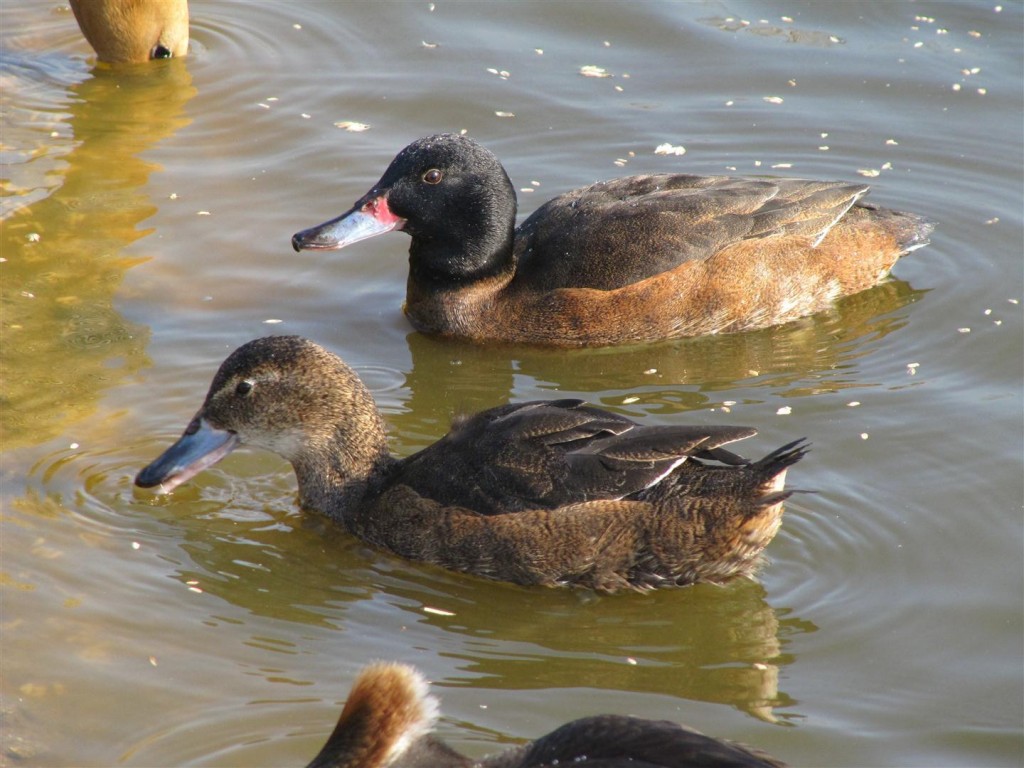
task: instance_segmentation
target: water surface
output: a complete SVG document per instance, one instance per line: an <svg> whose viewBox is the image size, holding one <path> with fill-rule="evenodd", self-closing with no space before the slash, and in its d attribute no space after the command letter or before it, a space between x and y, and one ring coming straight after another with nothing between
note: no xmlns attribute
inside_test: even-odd
<svg viewBox="0 0 1024 768"><path fill-rule="evenodd" d="M806 766L1020 765L1024 759L1022 459L1022 12L1016 3L369 3L195 1L189 58L121 69L97 67L68 10L57 3L5 0L2 13L3 156L2 675L2 752L10 765L304 765L328 735L356 671L372 659L403 659L421 667L444 702L440 735L474 756L538 735L569 718L609 711L680 720ZM296 508L293 475L277 457L241 451L165 499L132 488L133 474L173 440L195 411L220 360L248 338L278 332L305 334L339 353L365 376L386 415L395 452L404 455L440 437L454 413L527 398L578 396L652 423L743 423L761 430L743 449L754 457L804 435L815 450L790 474L793 484L818 492L794 500L759 581L611 598L490 583L396 560ZM466 130L503 158L527 214L552 195L603 178L651 170L870 179L875 203L918 212L939 222L931 245L898 263L892 279L810 319L760 332L612 350L564 351L474 347L415 335L401 316L408 239L396 233L332 254L292 253L289 235L346 210L410 139L442 130ZM686 147L685 155L654 154L661 143ZM585 65L601 67L609 77L583 77ZM370 126L360 133L335 126L347 120Z"/></svg>

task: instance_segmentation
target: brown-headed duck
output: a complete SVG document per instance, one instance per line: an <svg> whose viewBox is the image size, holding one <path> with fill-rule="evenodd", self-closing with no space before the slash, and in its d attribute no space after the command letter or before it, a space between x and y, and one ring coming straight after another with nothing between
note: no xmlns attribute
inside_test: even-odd
<svg viewBox="0 0 1024 768"><path fill-rule="evenodd" d="M323 748L306 768L551 768L555 766L580 766L584 768L785 768L784 764L757 750L706 736L674 722L617 715L602 715L576 719L529 743L475 761L457 752L431 733L439 717L439 701L429 694L427 682L413 667L395 663L376 663L365 668L356 679L336 726Z"/></svg>
<svg viewBox="0 0 1024 768"><path fill-rule="evenodd" d="M70 4L82 32L97 54L98 60L106 62L142 62L152 59L186 56L189 40L189 17L187 0L70 0Z"/></svg>
<svg viewBox="0 0 1024 768"><path fill-rule="evenodd" d="M334 354L301 337L281 336L252 340L231 354L216 373L204 403L178 441L136 476L136 485L170 491L243 444L266 448L290 461L297 476L301 504L343 523L356 536L401 556L476 575L525 585L576 586L607 592L722 581L755 571L761 553L781 525L786 469L806 455L803 440L790 443L751 464L720 446L757 434L753 428L730 426L641 426L627 418L572 400L539 401L499 406L459 420L442 440L404 459L389 454L384 423L372 397L355 372Z"/></svg>
<svg viewBox="0 0 1024 768"><path fill-rule="evenodd" d="M379 181L342 216L292 236L295 250L336 249L391 230L402 230L411 236L405 312L414 327L422 332L473 341L572 346L619 344L754 329L779 324L828 308L836 298L869 288L884 278L899 256L926 244L932 225L918 216L861 203L869 185L833 181L654 174L615 179L565 193L542 205L516 229L516 193L497 156L465 135L443 134L416 140L397 155Z"/></svg>

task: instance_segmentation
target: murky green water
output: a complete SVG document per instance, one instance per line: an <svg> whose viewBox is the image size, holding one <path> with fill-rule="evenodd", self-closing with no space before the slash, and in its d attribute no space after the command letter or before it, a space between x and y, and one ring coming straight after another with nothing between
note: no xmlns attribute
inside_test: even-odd
<svg viewBox="0 0 1024 768"><path fill-rule="evenodd" d="M2 368L2 748L10 765L304 765L330 730L356 670L372 659L401 659L421 666L443 700L442 736L477 755L604 710L682 720L713 734L746 741L798 766L1019 765L1024 761L1022 447L1022 11L1017 3L463 3L193 2L192 56L143 68L96 69L69 11L58 3L6 0L0 8L3 101ZM181 432L223 356L247 339L272 332L301 333L329 346L360 370L377 395L401 455L437 439L453 413L534 397L579 396L654 423L741 423L762 430L745 450L754 455L807 435L815 451L790 474L794 485L819 491L792 502L760 582L606 598L493 584L393 559L298 511L291 472L276 457L242 451L166 499L133 489L132 475ZM856 180L874 170L872 200L938 220L933 244L899 263L893 281L841 302L833 312L764 332L627 349L572 352L474 347L416 336L401 317L408 239L395 233L335 254L293 254L289 235L347 209L411 138L461 128L497 151L521 193L522 212L571 187L630 172L762 173ZM682 157L653 154L663 142L687 147ZM602 66L612 77L583 78L583 65ZM369 124L360 134L335 127L342 120Z"/></svg>

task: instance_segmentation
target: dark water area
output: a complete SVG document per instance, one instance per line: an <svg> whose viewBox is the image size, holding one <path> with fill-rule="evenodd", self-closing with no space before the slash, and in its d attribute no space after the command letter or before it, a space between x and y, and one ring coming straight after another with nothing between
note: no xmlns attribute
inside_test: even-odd
<svg viewBox="0 0 1024 768"><path fill-rule="evenodd" d="M35 0L5 0L0 10L3 103L0 262L2 298L0 763L37 766L305 765L330 731L357 670L374 659L404 660L420 667L443 702L439 735L473 756L536 736L571 718L611 711L672 720L759 747L796 766L1018 766L1024 763L1024 329L1023 16L1020 4L915 2L455 3L238 2L195 0L190 57L135 67L98 67L65 5ZM610 598L486 582L391 558L298 508L291 468L272 455L242 450L165 498L132 487L132 476L175 438L199 405L219 361L245 340L272 333L301 333L337 352L363 375L386 416L394 452L404 456L442 436L454 414L517 400L577 396L649 423L736 423L760 430L742 449L753 456L805 435L814 451L790 473L790 483L817 492L793 499L758 580ZM793 176L871 182L871 201L936 220L932 244L900 260L888 282L838 302L834 310L765 331L622 348L572 351L466 345L415 334L403 316L408 238L394 233L333 253L292 253L290 234L343 212L372 185L397 151L419 135L464 130L497 153L518 191L522 217L559 192L613 176L650 172ZM685 148L685 154L656 154L661 144Z"/></svg>

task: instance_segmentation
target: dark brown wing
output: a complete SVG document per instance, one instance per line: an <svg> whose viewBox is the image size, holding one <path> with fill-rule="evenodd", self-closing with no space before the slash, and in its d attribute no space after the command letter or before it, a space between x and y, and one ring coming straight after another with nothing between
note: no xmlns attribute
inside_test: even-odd
<svg viewBox="0 0 1024 768"><path fill-rule="evenodd" d="M516 283L526 289L541 290L570 287L614 290L672 269L689 260L705 259L739 240L783 234L802 234L816 244L869 187L863 184L793 179L710 177L673 174L628 177L602 182L561 195L540 207L517 230L515 244L517 263Z"/></svg>
<svg viewBox="0 0 1024 768"><path fill-rule="evenodd" d="M578 400L532 402L490 409L457 424L445 438L402 462L388 483L408 485L424 496L445 505L461 506L486 515L534 509L550 509L585 501L619 499L638 493L658 483L690 456L740 461L724 450L718 455L719 446L751 436L757 431L747 427L641 426L624 417L586 405Z"/></svg>
<svg viewBox="0 0 1024 768"><path fill-rule="evenodd" d="M480 761L484 768L544 767L569 765L584 768L784 768L784 764L762 753L706 736L669 721L656 721L616 715L604 715L572 721L519 750Z"/></svg>

